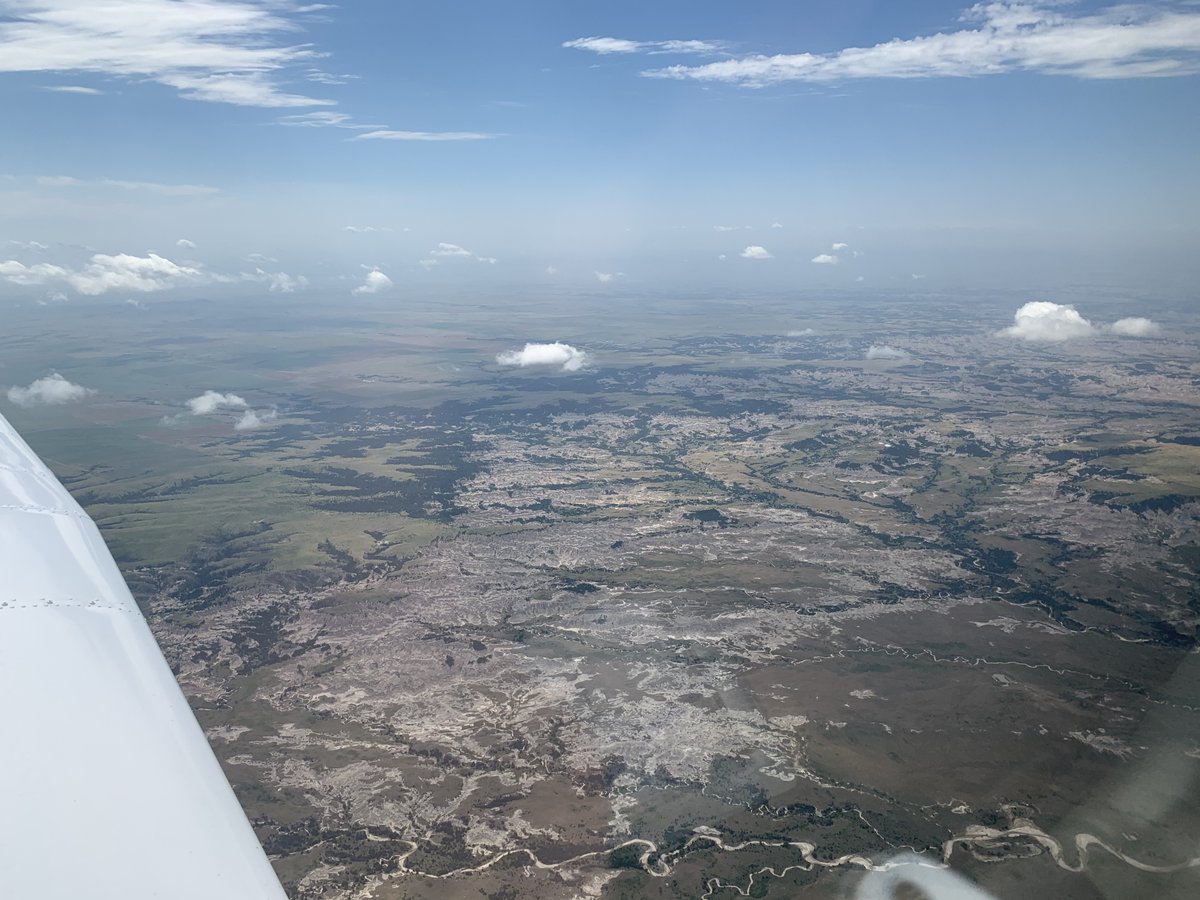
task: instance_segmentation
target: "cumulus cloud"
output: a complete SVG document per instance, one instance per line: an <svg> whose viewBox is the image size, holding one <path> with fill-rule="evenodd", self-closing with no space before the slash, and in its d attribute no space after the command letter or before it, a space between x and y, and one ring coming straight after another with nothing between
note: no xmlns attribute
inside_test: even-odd
<svg viewBox="0 0 1200 900"><path fill-rule="evenodd" d="M245 399L233 393L223 393L212 390L207 390L202 394L186 401L186 405L193 416L207 416L224 409L247 409L248 405Z"/></svg>
<svg viewBox="0 0 1200 900"><path fill-rule="evenodd" d="M812 258L811 262L815 264L830 265L837 265L840 259L835 255L823 253Z"/></svg>
<svg viewBox="0 0 1200 900"><path fill-rule="evenodd" d="M781 229L785 227L782 223L778 222L773 222L769 227L772 229Z"/></svg>
<svg viewBox="0 0 1200 900"><path fill-rule="evenodd" d="M253 410L247 409L236 422L234 426L235 430L240 431L245 431L254 430L263 427L277 417L277 412L273 410L257 413Z"/></svg>
<svg viewBox="0 0 1200 900"><path fill-rule="evenodd" d="M181 238L176 241L176 246L188 249L195 249L197 245L191 240L185 238Z"/></svg>
<svg viewBox="0 0 1200 900"><path fill-rule="evenodd" d="M611 283L616 278L620 277L624 274L619 272L614 273L610 273L595 271L594 275L599 283Z"/></svg>
<svg viewBox="0 0 1200 900"><path fill-rule="evenodd" d="M269 291L275 293L293 293L298 289L302 289L308 286L308 278L302 275L293 276L285 272L265 273L260 270L259 274L267 280Z"/></svg>
<svg viewBox="0 0 1200 900"><path fill-rule="evenodd" d="M897 360L910 358L911 354L902 349L892 347L888 345L871 345L867 350L864 357L869 360Z"/></svg>
<svg viewBox="0 0 1200 900"><path fill-rule="evenodd" d="M55 372L50 375L36 380L24 387L14 386L7 391L8 400L16 405L27 408L42 405L58 405L80 401L96 392L71 382L59 373Z"/></svg>
<svg viewBox="0 0 1200 900"><path fill-rule="evenodd" d="M1021 306L1014 315L1014 325L1000 331L1001 335L1032 341L1047 341L1054 342L1093 335L1094 329L1090 322L1081 316L1074 306L1045 301L1030 301Z"/></svg>
<svg viewBox="0 0 1200 900"><path fill-rule="evenodd" d="M609 37L592 36L565 41L561 44L563 48L585 50L602 55L646 53L651 54L708 54L720 51L724 45L719 42L696 40L677 40L641 41Z"/></svg>
<svg viewBox="0 0 1200 900"><path fill-rule="evenodd" d="M832 244L831 249L836 252L848 249L849 246L848 243L842 242L836 242Z"/></svg>
<svg viewBox="0 0 1200 900"><path fill-rule="evenodd" d="M764 260L773 258L772 254L763 247L756 245L748 245L740 254L741 258L756 260Z"/></svg>
<svg viewBox="0 0 1200 900"><path fill-rule="evenodd" d="M444 242L440 242L435 249L431 250L430 254L434 256L447 257L468 257L472 255L471 251L455 244Z"/></svg>
<svg viewBox="0 0 1200 900"><path fill-rule="evenodd" d="M95 254L82 269L74 270L51 264L36 264L28 267L14 260L0 262L0 278L22 285L44 284L58 280L64 281L79 293L87 295L100 295L112 290L125 290L139 292L150 292L168 289L183 284L205 281L206 277L199 269L179 264L151 252L145 258L127 254Z"/></svg>
<svg viewBox="0 0 1200 900"><path fill-rule="evenodd" d="M372 269L366 276L364 283L354 288L352 293L356 295L375 294L388 290L394 287L393 281L385 274L378 269Z"/></svg>
<svg viewBox="0 0 1200 900"><path fill-rule="evenodd" d="M1138 317L1129 317L1118 320L1109 327L1113 333L1123 336L1136 337L1146 337L1158 335L1161 331L1159 325L1148 318Z"/></svg>
<svg viewBox="0 0 1200 900"><path fill-rule="evenodd" d="M755 89L790 81L825 82L865 78L973 77L1023 71L1095 79L1185 76L1200 72L1200 12L1192 7L1124 4L1072 16L1057 2L980 2L968 8L961 18L966 28L906 39L896 38L867 48L851 47L832 53L758 54L695 66L678 65L642 72L645 77L729 83Z"/></svg>
<svg viewBox="0 0 1200 900"><path fill-rule="evenodd" d="M561 366L563 371L577 371L587 362L587 354L570 345L560 342L553 343L527 343L522 350L507 351L498 355L495 360L499 365L524 367L550 365Z"/></svg>
<svg viewBox="0 0 1200 900"><path fill-rule="evenodd" d="M286 107L332 105L333 101L285 92L277 80L287 69L320 55L312 46L292 39L307 15L323 5L306 6L288 2L261 3L250 0L207 0L182 4L173 0L113 0L102 4L63 0L25 0L5 4L6 14L0 21L0 72L36 72L96 74L133 81L153 81L172 88L188 99L261 107Z"/></svg>

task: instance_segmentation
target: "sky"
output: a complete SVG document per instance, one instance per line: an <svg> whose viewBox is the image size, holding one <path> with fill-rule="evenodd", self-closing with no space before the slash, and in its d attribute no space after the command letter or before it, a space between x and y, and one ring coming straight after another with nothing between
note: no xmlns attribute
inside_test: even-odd
<svg viewBox="0 0 1200 900"><path fill-rule="evenodd" d="M367 0L339 5L256 0L0 0L0 296L42 302L96 297L147 300L220 291L395 298L424 288L526 283L630 293L641 289L1014 287L1096 284L1188 291L1200 275L1200 3L1106 3L800 2L466 2L453 5Z"/></svg>

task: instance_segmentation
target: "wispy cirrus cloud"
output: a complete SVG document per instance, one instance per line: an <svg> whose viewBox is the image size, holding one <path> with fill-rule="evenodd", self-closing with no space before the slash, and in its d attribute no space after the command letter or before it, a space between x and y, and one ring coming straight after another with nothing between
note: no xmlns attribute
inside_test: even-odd
<svg viewBox="0 0 1200 900"><path fill-rule="evenodd" d="M187 99L256 107L293 107L332 105L334 101L289 92L280 85L288 71L319 56L313 45L297 40L307 16L317 9L286 0L205 0L183 3L176 0L109 0L103 3L88 3L77 0L0 0L0 72L39 72L93 74L133 81L149 80L173 88Z"/></svg>
<svg viewBox="0 0 1200 900"><path fill-rule="evenodd" d="M869 47L849 47L833 53L758 54L695 66L678 65L642 72L645 77L730 83L754 89L790 81L825 82L867 78L966 77L1025 72L1099 79L1180 76L1200 73L1200 10L1192 6L1119 5L1089 13L1070 14L1055 2L986 2L973 5L960 16L965 28L909 38L897 38Z"/></svg>
<svg viewBox="0 0 1200 900"><path fill-rule="evenodd" d="M51 92L93 96L102 95L103 91L93 87L77 85L48 85L41 88Z"/></svg>
<svg viewBox="0 0 1200 900"><path fill-rule="evenodd" d="M580 49L603 55L644 53L649 54L709 54L719 52L724 48L723 42L698 40L672 40L642 41L610 37L593 36L564 41L562 47L570 49Z"/></svg>
<svg viewBox="0 0 1200 900"><path fill-rule="evenodd" d="M469 141L489 140L494 138L498 135L488 133L465 131L433 132L380 129L356 135L352 140L378 140L424 142Z"/></svg>
<svg viewBox="0 0 1200 900"><path fill-rule="evenodd" d="M100 179L82 179L65 175L37 176L34 180L40 187L61 188L70 188L74 187L85 188L115 188L123 190L148 192L162 196L181 197L214 195L220 193L218 188L205 185L187 184L176 184L104 178Z"/></svg>

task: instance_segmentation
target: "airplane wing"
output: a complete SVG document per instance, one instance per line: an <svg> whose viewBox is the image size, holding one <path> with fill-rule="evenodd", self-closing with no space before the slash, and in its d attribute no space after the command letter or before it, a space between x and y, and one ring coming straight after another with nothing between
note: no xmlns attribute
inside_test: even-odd
<svg viewBox="0 0 1200 900"><path fill-rule="evenodd" d="M142 898L281 900L286 896L199 726L94 523L0 415L0 895L15 898L138 900Z"/></svg>

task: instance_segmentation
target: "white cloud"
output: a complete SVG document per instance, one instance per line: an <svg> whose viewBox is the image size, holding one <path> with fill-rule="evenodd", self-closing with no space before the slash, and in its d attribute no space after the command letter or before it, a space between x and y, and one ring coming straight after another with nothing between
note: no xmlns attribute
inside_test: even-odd
<svg viewBox="0 0 1200 900"><path fill-rule="evenodd" d="M439 260L431 258L426 258L419 260L418 264L427 271L432 269L440 264Z"/></svg>
<svg viewBox="0 0 1200 900"><path fill-rule="evenodd" d="M223 393L212 390L207 390L202 394L186 401L186 405L193 416L207 416L224 409L247 409L248 405L245 399L233 393Z"/></svg>
<svg viewBox="0 0 1200 900"><path fill-rule="evenodd" d="M155 182L125 180L108 178L91 180L82 179L71 176L61 175L57 176L38 176L35 180L38 185L44 187L116 188L133 191L144 191L162 196L179 197L206 196L220 193L219 189L207 185L185 184L171 184Z"/></svg>
<svg viewBox="0 0 1200 900"><path fill-rule="evenodd" d="M176 241L176 246L188 249L195 249L197 245L191 240L185 238L181 238Z"/></svg>
<svg viewBox="0 0 1200 900"><path fill-rule="evenodd" d="M1160 326L1148 318L1138 317L1121 318L1109 327L1113 333L1123 336L1138 337L1146 337L1158 335L1161 331Z"/></svg>
<svg viewBox="0 0 1200 900"><path fill-rule="evenodd" d="M750 230L750 226L738 226L718 225L714 225L713 230L720 232L730 232L738 230Z"/></svg>
<svg viewBox="0 0 1200 900"><path fill-rule="evenodd" d="M80 293L90 295L99 295L111 290L126 290L144 292L163 290L194 280L203 279L202 273L196 268L179 265L168 259L150 252L145 258L126 254L109 255L96 253L82 270L71 274L67 279L69 284Z"/></svg>
<svg viewBox="0 0 1200 900"><path fill-rule="evenodd" d="M472 252L458 245L444 242L440 242L435 249L431 250L430 254L434 256L445 257L468 257L473 255Z"/></svg>
<svg viewBox="0 0 1200 900"><path fill-rule="evenodd" d="M481 263L493 265L497 263L497 258L493 257L484 257L480 256L476 257L476 261Z"/></svg>
<svg viewBox="0 0 1200 900"><path fill-rule="evenodd" d="M240 431L247 431L260 428L272 421L277 417L277 412L273 410L261 413L257 413L253 410L247 409L237 421L234 426L235 430Z"/></svg>
<svg viewBox="0 0 1200 900"><path fill-rule="evenodd" d="M273 273L259 273L267 278L269 292L292 293L298 289L302 289L308 286L308 279L303 275L293 276L285 272L277 272Z"/></svg>
<svg viewBox="0 0 1200 900"><path fill-rule="evenodd" d="M292 66L319 55L311 45L290 39L300 28L304 13L315 10L288 2L262 3L245 0L205 0L183 3L172 0L110 0L104 3L88 3L75 0L23 0L5 3L7 15L0 20L0 72L96 73L135 82L148 80L177 89L184 98L267 108L326 105L334 102L286 92L274 80Z"/></svg>
<svg viewBox="0 0 1200 900"><path fill-rule="evenodd" d="M869 360L892 360L907 359L912 356L907 351L887 345L871 345L867 350L864 357Z"/></svg>
<svg viewBox="0 0 1200 900"><path fill-rule="evenodd" d="M840 259L835 255L823 253L816 256L811 259L811 263L826 265L837 265Z"/></svg>
<svg viewBox="0 0 1200 900"><path fill-rule="evenodd" d="M352 140L382 140L428 142L455 141L471 141L488 140L497 136L493 134L478 132L434 132L379 129L356 135Z"/></svg>
<svg viewBox="0 0 1200 900"><path fill-rule="evenodd" d="M331 127L354 128L363 126L356 126L351 123L351 116L345 113L323 110L305 113L284 115L276 118L274 123L290 127L318 128Z"/></svg>
<svg viewBox="0 0 1200 900"><path fill-rule="evenodd" d="M29 266L15 260L0 261L0 277L10 282L21 285L40 285L56 279L65 279L70 273L64 267L45 263L40 263Z"/></svg>
<svg viewBox="0 0 1200 900"><path fill-rule="evenodd" d="M199 269L181 265L151 252L145 258L122 253L115 255L95 254L81 270L69 270L60 266L48 264L25 265L13 260L0 262L0 277L14 283L25 285L43 284L57 280L64 281L80 294L97 295L113 290L127 290L141 292L164 290L185 283L202 281L207 278Z"/></svg>
<svg viewBox="0 0 1200 900"><path fill-rule="evenodd" d="M104 92L98 89L91 87L75 85L59 85L55 86L43 86L44 90L53 92L83 95L102 95Z"/></svg>
<svg viewBox="0 0 1200 900"><path fill-rule="evenodd" d="M562 342L552 343L527 343L522 350L509 351L499 354L496 358L497 363L503 366L515 366L524 367L546 365L560 365L563 371L577 371L585 364L588 358L586 353Z"/></svg>
<svg viewBox="0 0 1200 900"><path fill-rule="evenodd" d="M393 281L385 274L377 269L372 269L366 276L364 283L353 289L352 293L356 295L375 294L389 290L394 287Z"/></svg>
<svg viewBox="0 0 1200 900"><path fill-rule="evenodd" d="M782 223L778 222L773 222L769 227L772 229L781 229L785 227Z"/></svg>
<svg viewBox="0 0 1200 900"><path fill-rule="evenodd" d="M557 274L558 270L553 264L547 265L544 271L548 275L553 275Z"/></svg>
<svg viewBox="0 0 1200 900"><path fill-rule="evenodd" d="M1015 314L1013 325L1001 331L1000 335L1032 341L1058 341L1089 336L1095 332L1089 321L1081 316L1073 306L1046 301L1031 301L1021 306Z"/></svg>
<svg viewBox="0 0 1200 900"><path fill-rule="evenodd" d="M11 387L7 393L8 401L26 408L41 405L58 405L79 401L96 392L71 382L55 371L50 375L34 381L26 387Z"/></svg>
<svg viewBox="0 0 1200 900"><path fill-rule="evenodd" d="M981 2L971 7L961 16L967 28L906 39L898 38L866 48L850 47L831 54L811 53L755 55L696 66L673 66L641 73L648 77L724 82L755 88L791 81L827 82L863 78L911 78L984 76L1012 72L1033 72L1095 79L1182 76L1200 72L1200 10L1146 5L1120 5L1090 13L1070 15L1056 2Z"/></svg>
<svg viewBox="0 0 1200 900"><path fill-rule="evenodd" d="M748 245L740 254L741 258L756 260L764 260L773 258L772 254L763 247L756 245Z"/></svg>
<svg viewBox="0 0 1200 900"><path fill-rule="evenodd" d="M848 243L842 242L836 242L832 244L831 249L836 252L848 249L849 246Z"/></svg>
<svg viewBox="0 0 1200 900"><path fill-rule="evenodd" d="M616 279L624 276L624 273L620 272L610 273L595 271L594 274L598 282L606 284L612 282Z"/></svg>
<svg viewBox="0 0 1200 900"><path fill-rule="evenodd" d="M347 225L342 228L343 231L358 234L364 234L382 232L390 232L394 229L387 227L366 225L364 226Z"/></svg>
<svg viewBox="0 0 1200 900"><path fill-rule="evenodd" d="M9 243L23 250L38 252L43 252L49 249L49 245L36 241L28 241L10 240Z"/></svg>
<svg viewBox="0 0 1200 900"><path fill-rule="evenodd" d="M810 327L808 328L788 331L786 334L787 337L792 338L811 336L817 333Z"/></svg>
<svg viewBox="0 0 1200 900"><path fill-rule="evenodd" d="M618 38L593 36L566 41L561 46L565 48L586 50L602 55L643 53L658 54L704 54L718 52L724 45L718 42L691 40L638 41Z"/></svg>

